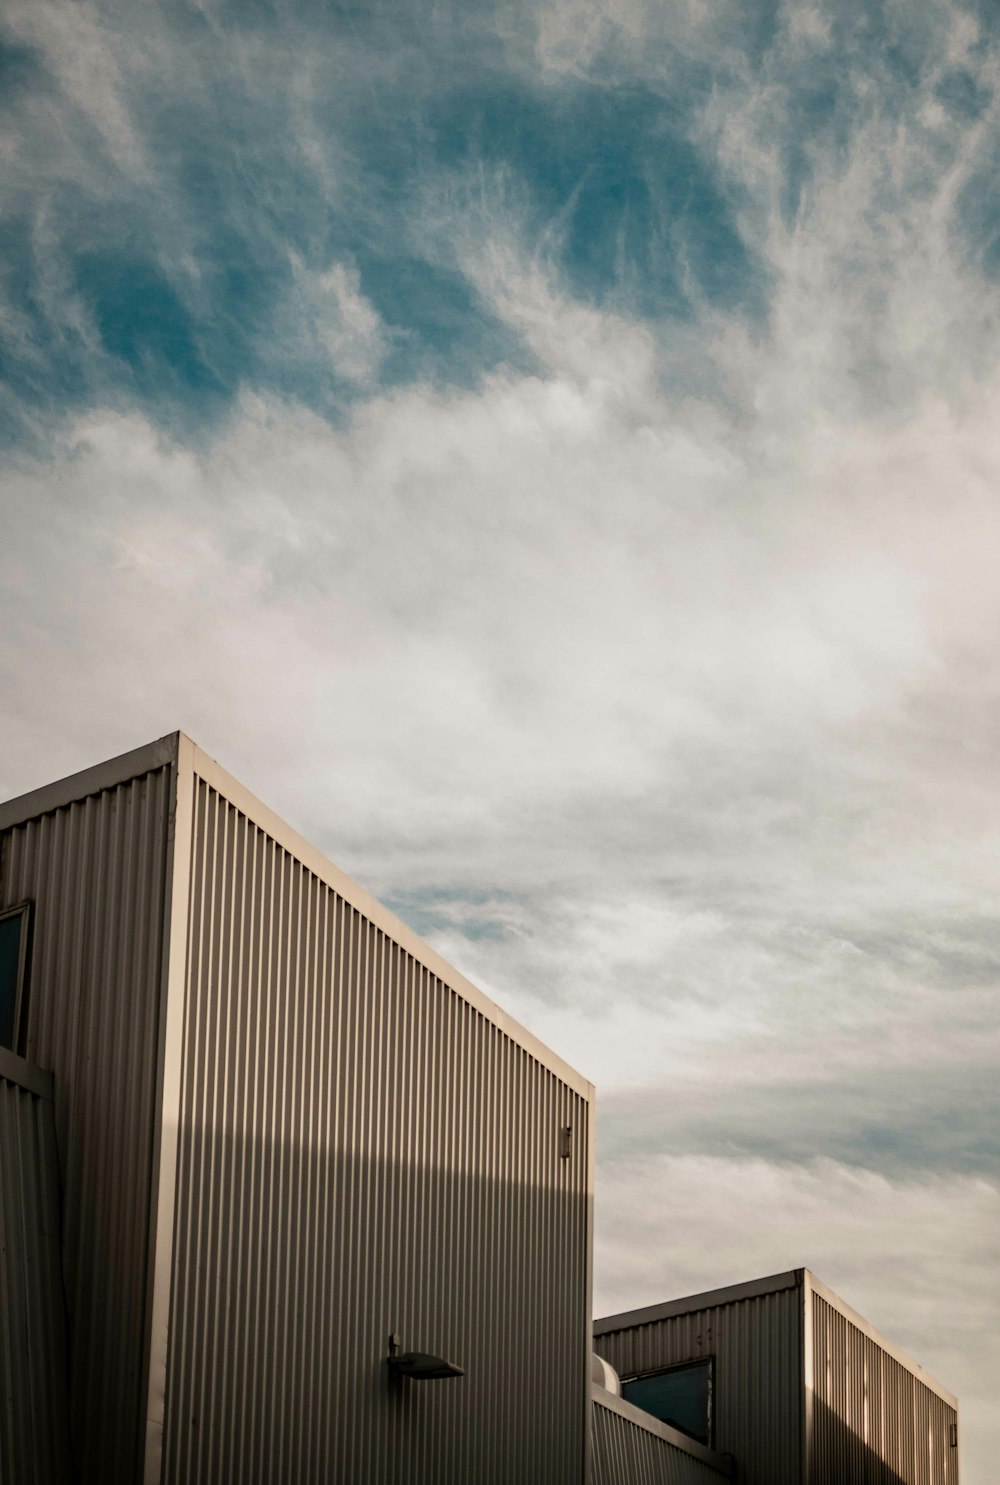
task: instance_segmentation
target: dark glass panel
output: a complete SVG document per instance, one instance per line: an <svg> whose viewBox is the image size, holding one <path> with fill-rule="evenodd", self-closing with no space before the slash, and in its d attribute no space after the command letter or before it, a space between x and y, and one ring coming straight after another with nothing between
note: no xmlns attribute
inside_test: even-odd
<svg viewBox="0 0 1000 1485"><path fill-rule="evenodd" d="M12 1050L16 1050L14 1043L16 1028L14 1023L16 1009L20 955L20 939L24 914L18 913L0 919L0 1044Z"/></svg>
<svg viewBox="0 0 1000 1485"><path fill-rule="evenodd" d="M710 1443L710 1362L706 1361L642 1377L622 1383L622 1394L625 1399L662 1421L679 1429L706 1445Z"/></svg>

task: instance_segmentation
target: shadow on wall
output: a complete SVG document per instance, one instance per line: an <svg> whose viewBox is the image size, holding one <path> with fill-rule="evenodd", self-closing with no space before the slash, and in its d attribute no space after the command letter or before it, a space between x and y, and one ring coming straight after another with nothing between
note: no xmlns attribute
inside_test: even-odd
<svg viewBox="0 0 1000 1485"><path fill-rule="evenodd" d="M914 1425L911 1419L871 1418L868 1426L884 1440L878 1450L868 1443L827 1405L815 1398L813 1420L813 1468L810 1485L958 1485L958 1449L951 1446L947 1426L937 1428L931 1420Z"/></svg>
<svg viewBox="0 0 1000 1485"><path fill-rule="evenodd" d="M587 1207L579 1192L434 1167L416 1153L408 1162L369 1158L323 1147L319 1142L181 1133L163 1481L258 1485L278 1481L386 1485L581 1485L589 1409L589 1360L584 1302ZM386 1360L391 1332L399 1333L401 1351L429 1351L465 1368L464 1377L422 1382L392 1377ZM515 1174L524 1149L494 1150L488 1161Z"/></svg>

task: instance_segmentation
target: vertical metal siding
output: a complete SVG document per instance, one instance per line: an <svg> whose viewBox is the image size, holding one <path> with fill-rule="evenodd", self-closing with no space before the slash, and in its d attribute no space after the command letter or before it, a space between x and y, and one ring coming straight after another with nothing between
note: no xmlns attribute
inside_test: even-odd
<svg viewBox="0 0 1000 1485"><path fill-rule="evenodd" d="M58 1181L51 1099L26 1084L18 1071L26 1066L8 1053L0 1059L0 1482L4 1485L68 1485L70 1474L65 1364L65 1325L59 1245Z"/></svg>
<svg viewBox="0 0 1000 1485"><path fill-rule="evenodd" d="M581 1485L589 1424L587 1323L588 1109L586 1101L201 779L197 779L163 1466L164 1482L296 1482ZM463 1365L464 1378L435 1383L389 1382L385 1360L389 1332L399 1332L403 1349L431 1350ZM572 1127L571 1158L559 1159L559 1129Z"/></svg>
<svg viewBox="0 0 1000 1485"><path fill-rule="evenodd" d="M616 1412L595 1397L593 1405L593 1464L592 1485L721 1485L728 1478L710 1465L678 1448Z"/></svg>
<svg viewBox="0 0 1000 1485"><path fill-rule="evenodd" d="M594 1347L624 1377L704 1357L715 1357L713 1384L714 1449L735 1456L743 1485L794 1485L802 1476L802 1288L793 1287L664 1318L595 1336Z"/></svg>
<svg viewBox="0 0 1000 1485"><path fill-rule="evenodd" d="M81 1485L111 1485L134 1480L141 1403L158 1020L172 766L166 765L4 831L0 905L33 900L27 1049L30 1060L55 1072L55 1130L62 1176L62 1259L68 1314L71 1434Z"/></svg>
<svg viewBox="0 0 1000 1485"><path fill-rule="evenodd" d="M956 1411L819 1294L813 1294L814 1437L811 1485L957 1485L957 1451L950 1447L950 1425L957 1422Z"/></svg>

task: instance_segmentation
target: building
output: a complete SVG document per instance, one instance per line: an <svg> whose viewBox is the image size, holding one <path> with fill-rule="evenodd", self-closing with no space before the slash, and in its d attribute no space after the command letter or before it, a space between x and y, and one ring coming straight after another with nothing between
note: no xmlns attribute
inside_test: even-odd
<svg viewBox="0 0 1000 1485"><path fill-rule="evenodd" d="M625 1379L622 1397L610 1368L591 1362L594 1089L179 733L0 806L0 1485L227 1485L390 1482L448 1485L717 1485L721 1479L799 1481L759 1461L804 1460L802 1438L826 1439L823 1409L840 1407L843 1363L852 1407L856 1377L848 1333L828 1375L809 1362L804 1292L830 1303L809 1278L772 1290L799 1293L799 1371L789 1330L760 1330L737 1383L750 1397L732 1430L722 1404L731 1358L717 1327L708 1350L680 1357L666 1310L599 1323L600 1350ZM640 1374L710 1358L713 1404L707 1433L638 1407ZM777 1413L754 1412L765 1350L788 1391ZM829 1323L809 1312L812 1336L838 1337L843 1307ZM812 1473L810 1485L870 1478Z"/></svg>
<svg viewBox="0 0 1000 1485"><path fill-rule="evenodd" d="M21 1001L11 1039L29 1066L51 1069L53 1121L60 1166L70 1435L80 1481L453 1480L567 1482L583 1479L589 1442L593 1087L506 1015L178 733L1 807L2 908L19 939ZM410 1382L387 1367L391 1334L402 1352L434 1353L464 1369L462 1379Z"/></svg>
<svg viewBox="0 0 1000 1485"><path fill-rule="evenodd" d="M694 1439L735 1460L741 1485L904 1485L954 1485L957 1480L957 1400L806 1269L800 1269L594 1321L594 1346L619 1376L623 1397L684 1428Z"/></svg>

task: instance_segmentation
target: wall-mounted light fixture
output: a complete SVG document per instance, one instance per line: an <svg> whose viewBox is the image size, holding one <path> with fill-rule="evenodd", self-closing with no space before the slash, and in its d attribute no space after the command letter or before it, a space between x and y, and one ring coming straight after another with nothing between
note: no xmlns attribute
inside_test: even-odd
<svg viewBox="0 0 1000 1485"><path fill-rule="evenodd" d="M464 1376L463 1368L438 1356L421 1352L407 1352L401 1354L399 1350L400 1340L399 1335L394 1333L389 1336L389 1354L387 1360L391 1375L408 1378L414 1381L436 1380Z"/></svg>

